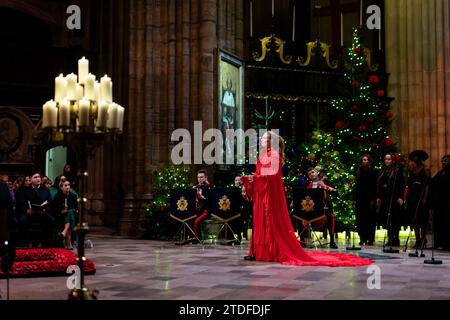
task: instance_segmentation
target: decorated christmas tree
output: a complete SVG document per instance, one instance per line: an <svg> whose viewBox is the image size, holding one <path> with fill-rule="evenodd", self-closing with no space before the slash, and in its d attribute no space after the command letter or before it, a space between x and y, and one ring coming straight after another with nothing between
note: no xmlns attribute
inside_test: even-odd
<svg viewBox="0 0 450 320"><path fill-rule="evenodd" d="M342 162L349 167L350 172L355 172L359 157L368 152L379 165L385 153L390 152L395 152L396 147L388 132L390 124L394 115L389 109L389 105L384 99L386 92L382 89L379 76L368 70L365 50L362 45L358 27L353 29L352 45L344 56L345 79L343 89L343 96L330 101L332 118L336 119L335 126L336 147L340 154Z"/></svg>
<svg viewBox="0 0 450 320"><path fill-rule="evenodd" d="M388 132L394 114L389 109L389 105L385 100L385 94L379 77L367 68L367 54L362 45L358 27L354 28L352 46L348 48L342 59L345 73L342 89L342 97L330 100L330 118L334 119L334 128L328 131L315 131L304 144L297 148L288 149L293 154L288 156L291 170L286 180L286 184L291 187L304 184L306 180L305 174L308 167L314 167L326 177L326 183L339 191L331 195L336 222L337 231L345 231L355 230L354 226L355 220L353 202L353 191L359 159L363 154L368 153L372 156L378 166L382 165L384 155L388 152L396 153L396 147Z"/></svg>

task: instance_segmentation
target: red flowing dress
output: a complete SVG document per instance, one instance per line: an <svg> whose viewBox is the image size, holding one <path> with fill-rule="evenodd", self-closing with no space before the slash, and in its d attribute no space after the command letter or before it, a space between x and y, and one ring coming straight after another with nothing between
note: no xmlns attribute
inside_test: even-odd
<svg viewBox="0 0 450 320"><path fill-rule="evenodd" d="M262 153L258 160L255 174L253 177L253 186L249 185L248 179L245 179L246 188L252 188L253 206L253 222L254 226L253 230L252 243L249 249L249 255L254 255L257 261L267 261L280 262L281 264L307 266L328 266L332 267L343 266L365 266L374 262L370 259L362 258L354 254L327 252L315 251L305 252L301 246L295 234L288 211L286 202L284 184L282 178L281 162L279 154L274 149L267 152Z"/></svg>

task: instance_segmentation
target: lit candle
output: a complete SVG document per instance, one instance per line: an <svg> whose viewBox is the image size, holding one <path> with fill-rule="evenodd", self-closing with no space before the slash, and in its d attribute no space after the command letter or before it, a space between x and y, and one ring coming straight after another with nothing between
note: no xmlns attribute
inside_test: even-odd
<svg viewBox="0 0 450 320"><path fill-rule="evenodd" d="M99 102L97 118L96 127L102 129L106 127L108 117L108 113L109 103L104 100L102 100Z"/></svg>
<svg viewBox="0 0 450 320"><path fill-rule="evenodd" d="M56 104L57 103L52 100L50 100L43 105L43 118L42 127L45 128L49 127L52 128L56 128L57 126L57 109Z"/></svg>
<svg viewBox="0 0 450 320"><path fill-rule="evenodd" d="M84 127L89 126L89 117L90 101L84 98L79 101L79 114L78 121L79 119L78 126L80 127Z"/></svg>
<svg viewBox="0 0 450 320"><path fill-rule="evenodd" d="M116 103L111 103L109 106L108 111L107 124L107 128L110 129L115 129L117 124L118 106Z"/></svg>
<svg viewBox="0 0 450 320"><path fill-rule="evenodd" d="M112 101L112 85L111 78L110 78L106 75L100 79L100 99L111 103Z"/></svg>
<svg viewBox="0 0 450 320"><path fill-rule="evenodd" d="M82 58L78 60L78 79L80 84L84 84L85 83L85 79L89 72L89 61L84 57L82 57Z"/></svg>
<svg viewBox="0 0 450 320"><path fill-rule="evenodd" d="M295 19L296 13L295 4L293 7L293 21L292 36L292 40L294 43L295 39L295 21L296 23Z"/></svg>
<svg viewBox="0 0 450 320"><path fill-rule="evenodd" d="M123 127L124 113L125 108L119 105L118 106L117 118L117 122L116 126L119 130L119 132L121 132L123 131Z"/></svg>
<svg viewBox="0 0 450 320"><path fill-rule="evenodd" d="M99 101L101 100L100 97L100 83L97 81L95 81L94 86L94 99L95 101Z"/></svg>
<svg viewBox="0 0 450 320"><path fill-rule="evenodd" d="M62 127L69 127L70 125L70 101L69 101L66 99L65 99L61 101L59 105L59 126Z"/></svg>
<svg viewBox="0 0 450 320"><path fill-rule="evenodd" d="M341 11L341 21L340 28L341 26L340 33L341 46L342 48L344 44L343 39L343 22L344 22L343 18L343 14Z"/></svg>
<svg viewBox="0 0 450 320"><path fill-rule="evenodd" d="M64 99L65 95L66 97L67 89L67 81L63 74L60 74L59 76L55 78L55 102L59 102Z"/></svg>
<svg viewBox="0 0 450 320"><path fill-rule="evenodd" d="M66 76L67 84L67 99L72 100L76 100L76 91L77 77L75 74L71 73Z"/></svg>
<svg viewBox="0 0 450 320"><path fill-rule="evenodd" d="M362 27L363 13L363 0L360 0L360 27Z"/></svg>
<svg viewBox="0 0 450 320"><path fill-rule="evenodd" d="M95 76L89 73L86 77L85 80L84 92L84 96L86 99L95 100Z"/></svg>
<svg viewBox="0 0 450 320"><path fill-rule="evenodd" d="M253 28L252 13L253 9L252 11L252 0L250 0L250 37L254 36L253 35Z"/></svg>
<svg viewBox="0 0 450 320"><path fill-rule="evenodd" d="M84 91L83 86L79 85L81 84L76 84L76 100L80 100L82 99L84 95Z"/></svg>

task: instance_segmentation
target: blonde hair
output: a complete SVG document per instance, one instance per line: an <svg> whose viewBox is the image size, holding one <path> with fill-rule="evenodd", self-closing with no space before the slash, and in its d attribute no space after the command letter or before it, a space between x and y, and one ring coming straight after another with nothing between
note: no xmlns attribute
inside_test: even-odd
<svg viewBox="0 0 450 320"><path fill-rule="evenodd" d="M268 141L268 147L272 148L271 147L271 141L277 139L278 139L279 144L278 148L278 152L283 162L284 160L285 144L284 140L281 136L276 133L272 131L266 131L265 134L268 134L270 138Z"/></svg>

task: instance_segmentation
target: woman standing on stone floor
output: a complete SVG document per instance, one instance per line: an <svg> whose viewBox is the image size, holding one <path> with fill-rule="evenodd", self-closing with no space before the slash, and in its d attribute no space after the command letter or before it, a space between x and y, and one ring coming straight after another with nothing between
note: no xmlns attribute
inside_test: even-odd
<svg viewBox="0 0 450 320"><path fill-rule="evenodd" d="M282 178L282 165L284 154L284 142L282 138L272 131L268 131L262 136L260 155L258 159L255 175L244 176L244 183L249 187L252 183L252 190L254 228L249 250L249 255L245 260L269 261L278 262L288 265L311 266L360 266L372 264L373 260L365 259L353 254L323 252L317 251L305 252L301 246L295 234L288 211L285 194L284 184Z"/></svg>
<svg viewBox="0 0 450 320"><path fill-rule="evenodd" d="M358 168L354 192L355 208L357 232L358 232L360 239L360 245L366 244L369 245L373 245L375 240L376 222L376 209L377 187L377 182L378 172L373 166L373 158L368 154L364 154L360 159L360 163Z"/></svg>

